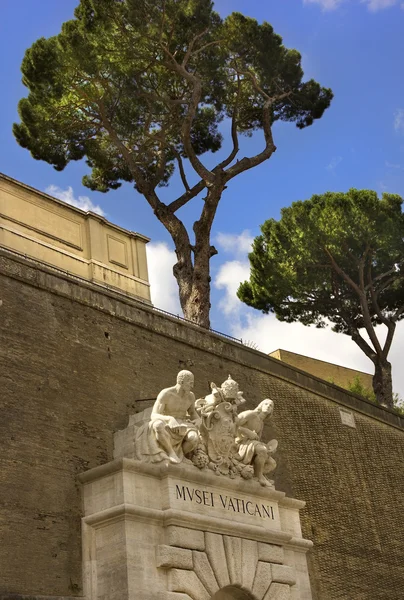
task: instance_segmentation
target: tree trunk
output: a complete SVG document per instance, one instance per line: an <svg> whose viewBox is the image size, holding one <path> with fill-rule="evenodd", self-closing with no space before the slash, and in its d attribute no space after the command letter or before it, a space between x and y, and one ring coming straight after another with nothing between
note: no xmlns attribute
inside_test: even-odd
<svg viewBox="0 0 404 600"><path fill-rule="evenodd" d="M393 408L394 404L393 403L392 377L391 370L391 363L376 356L374 360L375 368L375 373L373 377L373 389L378 403L388 408Z"/></svg>
<svg viewBox="0 0 404 600"><path fill-rule="evenodd" d="M185 319L187 319L202 327L209 329L210 325L209 313L210 311L210 284L209 269L207 275L197 280L195 276L194 277L190 287L190 292L181 304ZM180 301L181 299L181 292L180 294Z"/></svg>
<svg viewBox="0 0 404 600"><path fill-rule="evenodd" d="M210 314L210 259L216 252L215 248L210 246L209 236L199 242L195 246L191 246L188 236L184 230L180 229L173 238L176 245L176 249L177 261L173 268L173 273L178 283L180 304L185 318L202 327L209 329L210 325L209 312ZM194 256L194 260L192 262L192 252Z"/></svg>
<svg viewBox="0 0 404 600"><path fill-rule="evenodd" d="M195 236L195 244L191 245L188 233L183 223L168 206L161 203L153 191L145 195L150 205L155 206L154 211L156 216L169 232L174 242L177 261L173 268L173 273L178 283L180 304L185 318L204 328L210 328L210 260L217 252L216 248L210 244L211 228L222 193L225 186L221 172L216 174L217 182L208 188L200 218L194 223L193 228Z"/></svg>
<svg viewBox="0 0 404 600"><path fill-rule="evenodd" d="M194 224L195 237L196 239L195 246L191 247L194 256L193 265L189 260L185 260L181 253L177 251L178 261L173 270L179 287L180 304L185 318L204 328L210 328L210 320L209 316L210 310L210 260L213 255L217 253L216 249L210 245L210 228L205 219L202 218Z"/></svg>
<svg viewBox="0 0 404 600"><path fill-rule="evenodd" d="M200 219L194 223L193 228L195 236L195 246L190 246L188 240L188 251L180 251L178 240L174 240L176 244L176 250L178 261L173 270L179 287L180 302L185 318L204 328L210 328L210 320L209 316L210 310L210 260L217 252L216 248L210 244L211 227L224 186L218 175L219 181L214 185L209 187L201 214ZM193 254L193 262L192 264L189 248Z"/></svg>

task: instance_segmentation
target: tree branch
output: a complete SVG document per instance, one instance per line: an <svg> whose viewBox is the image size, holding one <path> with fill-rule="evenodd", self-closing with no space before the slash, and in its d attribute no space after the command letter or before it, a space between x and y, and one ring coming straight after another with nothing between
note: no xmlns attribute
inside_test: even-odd
<svg viewBox="0 0 404 600"><path fill-rule="evenodd" d="M208 43L203 46L202 46L196 50L191 54L193 57L207 49L209 47L214 46L212 45L217 45L223 42L223 39L218 39L220 40L215 40Z"/></svg>
<svg viewBox="0 0 404 600"><path fill-rule="evenodd" d="M265 99L263 110L263 127L265 142L265 148L261 153L249 158L245 157L227 170L226 173L226 181L228 181L237 175L258 165L270 158L272 154L277 150L273 140L271 125L271 111L272 105L282 99L291 95L291 91L283 93L274 97L270 97L261 87L258 83L255 76L250 71L240 71L236 68L237 74L242 74L249 77L255 90Z"/></svg>
<svg viewBox="0 0 404 600"><path fill-rule="evenodd" d="M187 180L184 168L182 159L180 154L174 147L173 151L177 160L178 165L181 178L183 184L185 188L188 193L190 192L190 188Z"/></svg>
<svg viewBox="0 0 404 600"><path fill-rule="evenodd" d="M399 318L404 312L404 305L402 305L396 312L394 316L393 317L394 322L397 322Z"/></svg>
<svg viewBox="0 0 404 600"><path fill-rule="evenodd" d="M384 359L387 359L388 354L390 350L394 335L396 327L396 323L393 321L389 321L387 334L384 346L383 347L382 355Z"/></svg>
<svg viewBox="0 0 404 600"><path fill-rule="evenodd" d="M266 144L264 150L260 153L252 157L244 157L234 165L225 171L225 180L226 182L243 172L248 170L260 164L270 158L273 153L276 149L273 139L271 128L270 110L272 104L272 100L268 100L264 103L263 112L263 123L264 135Z"/></svg>
<svg viewBox="0 0 404 600"><path fill-rule="evenodd" d="M386 360L390 350L394 335L396 324L393 319L389 319L383 315L383 314L378 303L378 292L376 292L374 288L373 283L371 272L371 264L369 260L367 268L368 283L367 287L369 288L373 307L379 319L388 329L386 339L382 351L382 355Z"/></svg>
<svg viewBox="0 0 404 600"><path fill-rule="evenodd" d="M207 185L211 185L215 179L215 175L204 166L197 156L193 148L191 141L191 131L193 123L202 93L202 84L198 77L186 70L184 66L179 64L175 59L166 46L162 48L169 58L169 62L167 66L177 72L191 84L192 88L192 93L190 101L188 105L188 111L184 119L181 136L185 151L192 166L198 175L205 180Z"/></svg>
<svg viewBox="0 0 404 600"><path fill-rule="evenodd" d="M209 267L209 261L211 257L217 253L217 249L210 245L210 236L212 224L216 213L217 207L221 197L224 186L217 185L208 189L208 191L199 220L194 223L193 227L195 235L194 269L195 277L197 278L202 276L205 269Z"/></svg>
<svg viewBox="0 0 404 600"><path fill-rule="evenodd" d="M166 148L167 146L165 134L165 129L163 125L161 130L153 135L148 135L154 142L156 141L160 145L159 158L157 162L157 166L155 175L152 181L153 190L154 190L162 179L163 179L167 163L167 157Z"/></svg>
<svg viewBox="0 0 404 600"><path fill-rule="evenodd" d="M194 36L194 37L190 42L187 50L184 56L183 60L181 64L182 67L185 68L191 56L192 52L192 50L197 40L204 36L209 30L209 28L207 28L200 33Z"/></svg>
<svg viewBox="0 0 404 600"><path fill-rule="evenodd" d="M204 180L200 180L199 182L175 200L168 205L168 209L173 213L174 213L182 207L189 201L193 198L197 196L202 190L206 188L206 183Z"/></svg>
<svg viewBox="0 0 404 600"><path fill-rule="evenodd" d="M360 292L359 297L362 309L362 313L364 321L365 328L374 347L377 354L380 356L382 355L382 349L379 341L376 335L375 330L373 325L366 294L365 289L364 272L366 257L368 250L367 249L359 262L358 268L359 278L359 286Z"/></svg>
<svg viewBox="0 0 404 600"><path fill-rule="evenodd" d="M107 117L105 108L102 100L98 100L97 103L99 107L101 120L103 125L117 149L121 152L125 159L132 174L139 191L143 194L155 212L160 208L167 206L160 201L156 194L151 192L148 184L135 162L132 154L121 140Z"/></svg>
<svg viewBox="0 0 404 600"><path fill-rule="evenodd" d="M388 327L390 322L383 314L378 303L378 294L375 290L373 284L371 269L371 265L370 260L367 265L367 275L368 283L364 289L369 289L373 308L380 321Z"/></svg>
<svg viewBox="0 0 404 600"><path fill-rule="evenodd" d="M323 249L329 258L333 268L337 273L356 293L360 297L362 292L357 284L351 279L347 273L341 269L331 253L328 248L324 245Z"/></svg>
<svg viewBox="0 0 404 600"><path fill-rule="evenodd" d="M380 280L378 281L382 281L382 283L374 289L378 296L383 290L384 290L388 287L394 282L402 276L398 275L393 275L384 281ZM376 279L375 277L374 282Z"/></svg>
<svg viewBox="0 0 404 600"><path fill-rule="evenodd" d="M351 318L349 310L346 312L341 299L338 283L335 279L334 273L331 271L331 283L334 294L339 311L347 326L350 334L351 338L372 362L375 362L375 350L364 340L360 334L358 329L353 319Z"/></svg>
<svg viewBox="0 0 404 600"><path fill-rule="evenodd" d="M231 131L233 146L232 150L226 159L217 165L217 169L221 170L225 168L232 163L239 151L239 144L237 130L237 122L239 111L239 106L241 87L241 83L237 73L238 84L237 89L237 96L232 116Z"/></svg>
<svg viewBox="0 0 404 600"><path fill-rule="evenodd" d="M162 17L160 26L159 37L159 41L161 42L162 40L164 28L164 24L166 15L166 0L163 0L162 13Z"/></svg>

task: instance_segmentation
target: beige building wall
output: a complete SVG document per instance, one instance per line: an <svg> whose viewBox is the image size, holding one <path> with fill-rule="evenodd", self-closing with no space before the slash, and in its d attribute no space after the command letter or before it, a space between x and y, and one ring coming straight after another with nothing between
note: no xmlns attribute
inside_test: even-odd
<svg viewBox="0 0 404 600"><path fill-rule="evenodd" d="M347 390L357 377L360 381L366 388L372 389L372 375L367 373L341 366L288 351L282 349L278 349L268 355L290 365L326 381L337 385Z"/></svg>
<svg viewBox="0 0 404 600"><path fill-rule="evenodd" d="M149 238L137 233L126 230L109 222L104 218L94 213L80 210L4 175L0 174L0 246L34 259L68 273L107 287L115 288L150 304L150 288L147 269L146 246Z"/></svg>

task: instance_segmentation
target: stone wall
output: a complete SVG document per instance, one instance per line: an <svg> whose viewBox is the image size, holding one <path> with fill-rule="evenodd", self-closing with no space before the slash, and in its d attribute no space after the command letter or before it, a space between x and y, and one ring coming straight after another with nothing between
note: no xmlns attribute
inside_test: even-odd
<svg viewBox="0 0 404 600"><path fill-rule="evenodd" d="M0 394L2 411L0 422L0 530L0 599L25 596L57 596L74 597L82 595L80 519L82 508L77 474L113 459L113 432L126 426L129 415L146 407L159 390L175 381L177 370L188 367L195 373L197 397L208 393L210 379L220 384L231 372L251 405L268 396L275 400L275 414L266 434L279 440L277 488L298 499L306 500L307 508L302 511L303 536L315 542L309 564L314 600L388 600L400 600L404 586L404 534L401 520L404 513L404 420L388 411L246 347L159 314L117 293L106 291L0 249Z"/></svg>

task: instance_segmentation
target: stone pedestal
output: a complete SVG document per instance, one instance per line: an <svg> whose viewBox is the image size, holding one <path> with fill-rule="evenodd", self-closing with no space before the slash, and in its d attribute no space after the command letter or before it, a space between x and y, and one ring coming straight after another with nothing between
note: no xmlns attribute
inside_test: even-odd
<svg viewBox="0 0 404 600"><path fill-rule="evenodd" d="M305 503L285 497L284 493L260 486L256 481L220 477L209 471L200 471L192 465L147 464L128 458L119 458L103 466L95 468L81 475L84 505L83 530L83 550L85 593L88 600L209 600L221 589L225 598L236 598L241 586L254 600L308 600L312 599L305 555L313 543L302 538L299 514Z"/></svg>

